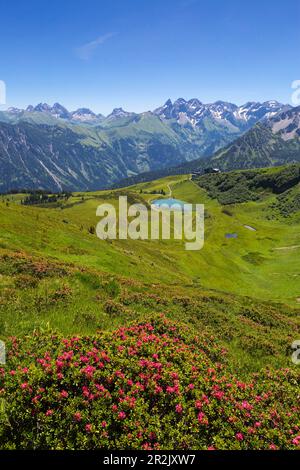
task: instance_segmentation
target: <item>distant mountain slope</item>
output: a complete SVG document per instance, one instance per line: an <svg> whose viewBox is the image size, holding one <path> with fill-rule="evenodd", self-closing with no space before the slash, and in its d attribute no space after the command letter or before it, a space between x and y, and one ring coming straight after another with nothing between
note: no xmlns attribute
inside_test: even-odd
<svg viewBox="0 0 300 470"><path fill-rule="evenodd" d="M271 166L300 161L300 106L283 112L263 123L258 124L223 150L218 151L210 160L213 165L218 166L224 170L229 169L235 169Z"/></svg>
<svg viewBox="0 0 300 470"><path fill-rule="evenodd" d="M28 106L26 110L11 108L0 114L0 192L16 189L29 189L40 188L54 191L61 190L89 190L105 188L122 179L146 172L160 170L207 157L232 142L256 122L277 115L280 109L290 109L274 101L262 103L249 103L239 107L230 103L221 102L205 105L195 99L188 101L180 99L172 103L169 99L164 106L154 111L137 114L117 108L107 117L94 113L90 109L84 108L71 112L57 102L52 107L45 103L35 106Z"/></svg>
<svg viewBox="0 0 300 470"><path fill-rule="evenodd" d="M38 188L56 191L64 189L73 190L89 190L105 188L116 181L130 175L149 170L155 170L165 166L174 166L180 161L196 159L199 154L197 145L190 141L186 135L179 136L173 129L154 115L144 115L124 118L126 122L120 121L118 126L112 126L106 129L98 127L89 127L58 125L38 125L27 122L20 122L16 124L0 123L0 192L6 192L13 189L29 189Z"/></svg>
<svg viewBox="0 0 300 470"><path fill-rule="evenodd" d="M82 189L87 187L102 186L109 178L109 171L106 166L109 158L112 162L115 157L111 149L107 148L102 152L92 145L83 145L83 137L67 128L48 126L39 126L24 122L16 125L0 124L0 191L4 192L16 188L46 188L54 191L58 191L64 188L75 188ZM122 176L122 171L119 171L118 175Z"/></svg>
<svg viewBox="0 0 300 470"><path fill-rule="evenodd" d="M218 152L210 159L211 164L225 170L248 168L256 168L268 166L273 166L300 161L300 139L294 139L287 141L283 139L281 135L273 133L271 128L258 124L244 136L238 139L232 144L225 149Z"/></svg>

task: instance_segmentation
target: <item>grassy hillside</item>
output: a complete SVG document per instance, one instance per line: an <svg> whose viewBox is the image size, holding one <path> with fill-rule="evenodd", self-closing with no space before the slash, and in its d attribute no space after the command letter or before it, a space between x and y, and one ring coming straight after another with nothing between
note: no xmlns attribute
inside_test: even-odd
<svg viewBox="0 0 300 470"><path fill-rule="evenodd" d="M281 195L279 201L291 193L299 192L300 174L300 165L291 165L287 166L258 170L252 170L215 174L208 174L192 178L201 187L207 190L210 196L217 199L222 205L253 201L264 200L270 194ZM290 207L290 212L296 212L297 207Z"/></svg>
<svg viewBox="0 0 300 470"><path fill-rule="evenodd" d="M211 163L222 168L224 170L231 170L245 168L256 168L280 165L290 163L299 162L300 158L300 142L298 137L290 140L284 140L280 134L274 134L271 127L262 124L258 124L243 136L238 138L234 143L219 151L211 158Z"/></svg>
<svg viewBox="0 0 300 470"><path fill-rule="evenodd" d="M8 343L8 363L4 370L3 391L13 397L11 408L5 394L2 409L1 441L7 448L36 445L57 448L75 448L81 438L82 447L108 446L113 442L118 449L156 444L163 448L182 448L186 445L196 448L267 448L272 445L276 447L295 448L296 430L289 436L285 425L280 435L275 430L268 434L270 415L274 406L285 414L286 407L293 407L293 388L299 379L299 368L291 362L291 343L300 336L300 265L298 253L300 248L300 214L297 204L299 192L298 167L208 176L192 181L189 175L170 177L120 190L73 194L68 200L63 199L51 204L23 206L24 194L3 196L0 201L0 338ZM184 402L171 397L167 403L160 401L151 421L146 412L152 401L148 391L138 399L144 401L139 410L145 417L142 427L151 431L161 406L165 406L165 425L174 427L174 434L168 438L160 427L160 437L149 443L145 436L124 442L129 429L138 418L134 411L130 412L130 423L116 424L109 411L101 414L102 401L96 407L79 405L82 386L88 386L89 380L73 388L75 368L69 371L67 377L48 382L47 395L38 406L38 421L42 420L44 432L37 436L31 433L36 423L23 415L28 407L24 393L16 385L28 382L35 395L44 381L36 359L43 357L47 350L55 363L64 352L56 350L62 336L89 336L81 340L82 355L93 342L120 327L150 322L160 335L163 327L173 343L172 323L168 327L158 326L166 321L185 326L188 336L180 339L187 353L178 363L171 350L168 367L182 376L181 392ZM190 348L190 337L199 336L199 348L204 350L205 356L197 356L199 363L223 362L223 347L227 350L224 373L227 381L253 381L252 373L268 366L274 369L269 375L261 371L257 377L257 392L274 390L272 375L279 377L281 367L292 369L289 376L282 375L264 418L264 424L258 437L240 440L234 436L240 433L244 436L251 425L242 415L238 424L221 425L221 409L216 402L207 411L209 426L206 437L199 441L198 430L189 435L180 419L182 409L190 409L200 392L213 398L214 389L197 382L197 395L189 397L182 392L190 379L182 374L194 353ZM149 203L161 193L192 203L205 203L205 245L201 251L185 252L183 241L101 241L95 235L94 228L97 223L96 207L103 202L111 202L117 209L118 195L128 195L128 203L141 202ZM84 427L75 427L65 439L55 421L55 409L61 415L60 406L53 394L67 392L69 398L64 419L67 424L74 413L82 413ZM110 333L101 348L112 353L123 344L113 341L120 333ZM109 439L97 431L96 418L101 415L101 420L108 422ZM129 359L126 379L138 381L135 363ZM122 369L123 359L117 355L110 371ZM249 388L238 403L255 400ZM148 361L153 353L151 347L148 352L142 351L139 359ZM5 375L6 367L18 371L16 375ZM25 424L18 435L15 428L17 421ZM190 426L195 426L199 419L190 414ZM21 378L21 368L29 368L28 377ZM254 419L262 419L262 409L256 409ZM19 338L10 347L7 339L11 336ZM106 378L102 371L97 380L104 385ZM280 390L284 390L286 405L281 402ZM19 360L15 356L16 346L20 351ZM122 406L117 412L129 413ZM236 234L236 238L227 238L227 234ZM187 434L188 442L179 437ZM113 396L110 406L117 403ZM243 198L237 200L236 193Z"/></svg>

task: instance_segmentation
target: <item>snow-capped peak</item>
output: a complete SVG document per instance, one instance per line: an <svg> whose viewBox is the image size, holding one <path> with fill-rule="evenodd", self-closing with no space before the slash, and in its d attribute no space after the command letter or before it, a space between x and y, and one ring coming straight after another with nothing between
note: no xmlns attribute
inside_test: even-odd
<svg viewBox="0 0 300 470"><path fill-rule="evenodd" d="M204 104L196 98L191 99L188 101L182 98L178 98L173 104L170 99L161 107L154 110L154 114L158 115L161 119L166 120L171 119L176 120L179 125L188 125L196 126L201 125L205 116L220 123L224 123L226 125L233 126L239 129L245 129L262 119L272 117L283 108L283 105L274 100L263 102L265 103L253 102L248 102L242 106L238 106L232 103L219 100L213 103L208 104Z"/></svg>

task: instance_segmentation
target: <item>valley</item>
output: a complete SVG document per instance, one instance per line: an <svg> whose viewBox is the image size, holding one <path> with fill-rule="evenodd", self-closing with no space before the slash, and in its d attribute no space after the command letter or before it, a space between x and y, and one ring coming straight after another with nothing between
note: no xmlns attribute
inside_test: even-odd
<svg viewBox="0 0 300 470"><path fill-rule="evenodd" d="M226 180L229 187L230 177L233 181L240 173L208 175L192 181L189 175L167 178L119 190L85 193L74 193L69 199L50 204L27 206L21 204L22 195L3 196L0 202L1 220L0 246L3 260L6 253L16 253L17 257L22 255L69 265L75 269L92 270L106 276L116 276L128 281L140 282L148 289L161 284L166 286L202 290L212 290L220 296L227 294L287 304L295 309L299 295L299 261L295 253L300 242L299 227L299 210L287 215L277 210L277 203L290 189L278 196L269 188L254 190L249 201L234 201L228 205L228 192L221 192L222 198L213 189L213 181ZM96 209L104 201L114 205L118 212L118 196L127 195L128 203L143 202L150 203L160 191L164 191L166 199L172 192L172 197L190 203L205 203L205 244L201 251L189 252L184 250L184 242L179 240L99 240L91 228L97 224ZM293 173L279 167L277 180L285 175L294 185L292 189L299 195L299 186L293 178ZM2 273L2 292L14 290L14 279ZM244 181L244 190L235 183L233 187L240 200L241 194L248 195ZM274 170L261 171L262 179L274 175ZM226 238L227 233L234 233L238 236L233 239ZM205 191L205 184L209 184L210 192ZM261 173L256 172L256 182ZM253 200L253 194L257 195L257 200Z"/></svg>

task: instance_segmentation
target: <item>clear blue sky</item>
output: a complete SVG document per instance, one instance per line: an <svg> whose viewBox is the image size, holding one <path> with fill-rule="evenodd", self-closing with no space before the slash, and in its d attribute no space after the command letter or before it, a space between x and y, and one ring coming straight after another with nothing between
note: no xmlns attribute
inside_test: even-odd
<svg viewBox="0 0 300 470"><path fill-rule="evenodd" d="M1 0L0 53L0 79L7 83L7 106L24 106L41 102L60 102L70 109L86 106L105 114L119 106L138 112L159 106L168 98L175 99L179 97L189 98L196 97L205 103L221 99L239 104L251 100L261 100L275 99L285 102L291 102L291 82L300 78L300 0L62 0L47 1L43 0Z"/></svg>

